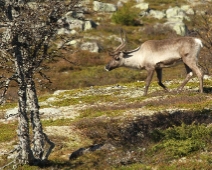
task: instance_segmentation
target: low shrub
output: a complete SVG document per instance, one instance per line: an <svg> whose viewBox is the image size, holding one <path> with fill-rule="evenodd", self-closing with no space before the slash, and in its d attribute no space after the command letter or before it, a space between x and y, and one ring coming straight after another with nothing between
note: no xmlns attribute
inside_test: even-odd
<svg viewBox="0 0 212 170"><path fill-rule="evenodd" d="M187 156L192 153L198 151L208 151L210 148L210 142L212 138L212 126L208 126L204 124L195 124L187 125L183 123L181 126L175 126L162 131L155 130L152 134L152 136L154 140L160 142L152 147L152 151L157 153L160 152L164 152L167 159L179 158L182 157Z"/></svg>
<svg viewBox="0 0 212 170"><path fill-rule="evenodd" d="M129 26L130 25L139 25L139 23L137 19L139 15L139 10L137 8L133 7L134 3L130 2L128 2L124 4L123 5L120 9L119 8L117 12L112 15L112 21L117 24L125 25Z"/></svg>

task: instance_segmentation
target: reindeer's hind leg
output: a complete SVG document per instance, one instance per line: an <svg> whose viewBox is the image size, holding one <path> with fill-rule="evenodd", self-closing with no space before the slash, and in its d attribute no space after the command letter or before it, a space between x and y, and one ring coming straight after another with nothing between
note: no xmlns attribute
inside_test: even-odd
<svg viewBox="0 0 212 170"><path fill-rule="evenodd" d="M162 69L161 68L157 68L156 71L158 80L158 84L165 90L168 91L167 87L162 83Z"/></svg>
<svg viewBox="0 0 212 170"><path fill-rule="evenodd" d="M190 70L190 75L192 72L192 71L196 74L199 80L199 87L200 93L203 93L203 74L199 67L197 65L195 61L195 63L190 61L191 62L185 62L186 68L186 70ZM185 85L188 81L183 84ZM189 79L190 79L193 74L192 74ZM188 71L187 72L188 74Z"/></svg>
<svg viewBox="0 0 212 170"><path fill-rule="evenodd" d="M177 91L181 91L185 85L191 78L193 75L193 73L191 69L184 63L186 70L187 74L186 77L183 82L179 87L177 90Z"/></svg>
<svg viewBox="0 0 212 170"><path fill-rule="evenodd" d="M196 66L198 68L195 69L195 73L196 73L199 80L199 87L200 93L203 93L203 74L201 70Z"/></svg>

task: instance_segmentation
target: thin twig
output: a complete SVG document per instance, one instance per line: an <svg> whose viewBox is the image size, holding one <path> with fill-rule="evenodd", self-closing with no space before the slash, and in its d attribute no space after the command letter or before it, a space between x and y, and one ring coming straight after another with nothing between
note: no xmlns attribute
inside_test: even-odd
<svg viewBox="0 0 212 170"><path fill-rule="evenodd" d="M18 154L13 161L12 161L0 168L0 170L2 170L7 167L11 165L11 164L16 162L19 155L20 154ZM21 146L17 146L16 148L11 151L7 154L4 155L9 155L15 152L15 151L18 152L19 152L21 148L19 147ZM17 165L16 164L16 166L17 166Z"/></svg>
<svg viewBox="0 0 212 170"><path fill-rule="evenodd" d="M44 136L46 141L50 146L46 153L43 157L43 160L47 160L52 150L55 146L55 144L51 141L50 140L46 134L44 132L43 134Z"/></svg>
<svg viewBox="0 0 212 170"><path fill-rule="evenodd" d="M7 167L13 163L17 162L16 161L16 159L14 159L14 160L0 168L0 170L2 170Z"/></svg>

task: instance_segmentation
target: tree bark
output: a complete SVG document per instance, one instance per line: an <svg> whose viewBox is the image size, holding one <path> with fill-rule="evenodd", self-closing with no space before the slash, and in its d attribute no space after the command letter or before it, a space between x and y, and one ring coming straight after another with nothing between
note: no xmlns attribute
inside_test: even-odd
<svg viewBox="0 0 212 170"><path fill-rule="evenodd" d="M18 101L19 107L18 112L19 120L18 118L19 123L17 132L19 140L19 144L20 150L18 154L18 158L17 158L21 164L31 164L34 162L34 158L32 153L30 145L29 126L29 122L26 109L27 107L27 102L26 104L27 98L26 92L27 90L27 86L25 81L25 77L23 64L23 60L21 50L19 46L17 44L18 41L17 40L18 34L16 38L15 36L13 40L14 41L14 45L16 45L14 48L14 62L16 70L17 78L18 76L17 81L19 86L18 93Z"/></svg>
<svg viewBox="0 0 212 170"><path fill-rule="evenodd" d="M20 151L19 151L17 159L22 164L32 164L34 160L30 145L29 128L29 123L26 110L26 86L22 84L22 85L19 86L18 94L19 96L19 106L18 113L19 117L18 121L19 121L17 133L18 134Z"/></svg>
<svg viewBox="0 0 212 170"><path fill-rule="evenodd" d="M27 83L27 103L29 110L28 110L30 114L33 133L33 138L32 143L33 141L33 146L32 151L35 158L36 159L42 161L42 159L44 151L44 137L42 125L40 120L39 111L38 99L37 96L35 84L32 78L33 77L29 77Z"/></svg>

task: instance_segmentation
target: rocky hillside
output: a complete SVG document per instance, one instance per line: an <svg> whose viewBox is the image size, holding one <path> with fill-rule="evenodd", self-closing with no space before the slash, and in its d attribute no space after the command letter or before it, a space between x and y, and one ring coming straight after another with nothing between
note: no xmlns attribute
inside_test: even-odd
<svg viewBox="0 0 212 170"><path fill-rule="evenodd" d="M52 78L51 92L38 88L40 109L40 114L44 131L49 136L50 142L45 144L47 149L54 142L54 147L46 164L40 167L33 166L15 167L19 169L43 169L50 170L65 169L128 170L146 169L150 170L155 169L159 170L180 169L190 170L195 169L211 169L212 111L211 76L204 76L204 94L199 94L198 89L198 83L197 78L193 78L179 94L176 90L186 74L182 65L164 70L164 83L171 91L165 92L157 84L154 77L147 96L143 96L144 79L147 77L145 72L119 68L108 74L103 68L109 59L107 55L107 50L117 46L120 42L119 31L121 27L126 30L129 43L127 49L132 49L148 39L160 39L169 37L186 35L188 18L194 14L193 6L203 4L203 2L187 0L174 1L170 0L137 0L133 2L126 0L113 1L105 0L100 1L84 0L75 10L68 13L59 21L65 25L58 32L58 38L54 43L56 44L50 50L60 49L60 54L67 58L72 63L62 60L58 60L48 63L47 75ZM0 119L0 167L10 162L12 158L16 156L14 152L10 158L6 154L17 145L17 136L16 132L17 126L17 103L12 100L1 106ZM129 3L128 10L139 10L135 25L129 25L115 24L112 20L113 14L121 10L125 3ZM14 97L14 91L8 94ZM8 165L8 169L15 168Z"/></svg>
<svg viewBox="0 0 212 170"><path fill-rule="evenodd" d="M182 81L178 80L166 81L166 85L170 88L170 92L165 92L159 88L155 81L150 88L150 95L143 97L143 91L144 82L126 83L107 86L99 86L79 89L55 91L53 95L45 95L39 98L41 108L40 110L44 131L55 145L49 158L49 162L43 169L132 169L168 169L172 168L177 169L193 169L197 168L208 169L211 165L211 147L210 143L212 130L211 125L212 96L211 95L211 77L205 76L204 94L199 94L198 89L198 82L196 78L192 79L183 92L177 94L176 89ZM16 106L6 105L1 107L0 140L1 165L9 161L4 155L15 146L17 138L15 131L17 127L17 123L15 114L17 110ZM26 167L26 169L39 169L38 167ZM48 143L45 147L49 147Z"/></svg>
<svg viewBox="0 0 212 170"><path fill-rule="evenodd" d="M114 2L106 1L97 1L83 0L76 11L71 11L62 18L61 22L65 22L66 27L62 28L58 30L58 34L62 35L67 34L78 34L83 31L84 35L82 43L82 39L77 39L69 42L68 41L66 45L76 46L78 44L82 50L87 50L91 52L99 52L102 48L94 41L100 40L100 37L92 36L88 38L87 34L89 31L97 29L98 33L98 27L105 26L109 27L114 24L111 20L112 15L117 12L123 9L126 4L130 4L127 7L129 11L137 10L137 24L142 26L138 28L144 28L150 25L156 28L158 27L165 28L169 27L176 32L176 34L183 36L187 33L187 27L185 23L186 19L188 21L190 20L189 16L195 14L194 7L196 5L200 5L200 1L179 1L177 2L169 0L170 1L159 1L155 2L150 0L138 0L133 2L126 0L112 1ZM105 37L101 36L101 41L107 38L114 38L114 33L109 36ZM140 29L134 28L136 32ZM58 43L59 47L63 43Z"/></svg>

